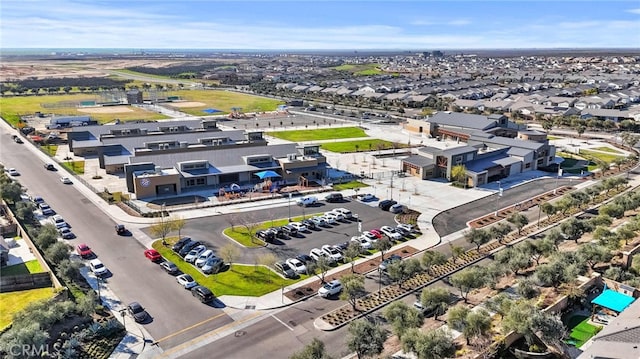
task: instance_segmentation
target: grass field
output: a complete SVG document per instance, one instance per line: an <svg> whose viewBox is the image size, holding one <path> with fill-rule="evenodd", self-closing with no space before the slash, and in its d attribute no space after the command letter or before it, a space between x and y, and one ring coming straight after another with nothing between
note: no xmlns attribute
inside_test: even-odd
<svg viewBox="0 0 640 359"><path fill-rule="evenodd" d="M152 246L166 259L174 263L184 273L189 274L200 284L210 289L217 296L227 295L260 296L272 292L297 281L284 279L267 268L260 266L233 265L226 270L217 274L207 275L203 274L191 264L186 262L178 255L171 250L169 246L164 247L160 241L155 241ZM307 276L301 276L298 281L309 277Z"/></svg>
<svg viewBox="0 0 640 359"><path fill-rule="evenodd" d="M269 132L268 135L279 138L295 142L325 140L351 138L369 137L363 130L357 127L339 127L337 128L329 128L310 130L275 131L273 132Z"/></svg>
<svg viewBox="0 0 640 359"><path fill-rule="evenodd" d="M595 150L612 153L616 154L623 155L623 153L615 149L608 147L603 146L601 147L592 148Z"/></svg>
<svg viewBox="0 0 640 359"><path fill-rule="evenodd" d="M40 273L44 272L38 260L37 259L6 267L2 269L2 276L16 275L36 273Z"/></svg>
<svg viewBox="0 0 640 359"><path fill-rule="evenodd" d="M615 155L593 151L587 150L580 150L580 155L584 156L586 158L591 159L595 159L603 161L610 163L616 159L617 159L624 156Z"/></svg>
<svg viewBox="0 0 640 359"><path fill-rule="evenodd" d="M136 120L156 120L169 118L167 116L133 107L128 108L133 112L113 113L96 113L90 114L81 112L75 107L47 108L46 104L54 105L66 102L95 101L99 99L99 95L89 94L72 94L68 95L25 96L13 97L0 97L0 114L6 121L15 126L18 122L20 116L28 115L32 115L36 112L41 112L47 114L52 113L58 115L89 115L101 123L105 123L113 121L117 118L123 121Z"/></svg>
<svg viewBox="0 0 640 359"><path fill-rule="evenodd" d="M338 184L333 185L333 189L339 191L349 189L361 188L365 187L369 187L370 186L366 184L359 181L351 181L346 183Z"/></svg>
<svg viewBox="0 0 640 359"><path fill-rule="evenodd" d="M577 348L579 348L592 337L596 335L602 328L588 323L590 317L580 316L574 316L568 321L567 326L570 331L569 339L567 341L569 342Z"/></svg>
<svg viewBox="0 0 640 359"><path fill-rule="evenodd" d="M40 148L50 156L53 157L56 155L58 146L56 145L47 144L47 145L40 146L42 147Z"/></svg>
<svg viewBox="0 0 640 359"><path fill-rule="evenodd" d="M393 143L388 141L377 139L370 139L372 140L348 141L341 142L325 143L321 144L321 148L328 151L339 153L349 153L359 151L370 151L377 150L379 145L383 149L393 149ZM406 146L398 145L398 148Z"/></svg>
<svg viewBox="0 0 640 359"><path fill-rule="evenodd" d="M549 140L555 140L562 139L562 137L560 137L548 135L547 138Z"/></svg>
<svg viewBox="0 0 640 359"><path fill-rule="evenodd" d="M198 107L180 107L179 111L198 116L207 115L202 111L205 109L214 108L225 113L231 113L233 107L240 107L243 113L272 111L276 110L278 106L285 103L278 100L228 91L210 90L181 90L179 91L171 91L171 95L178 96L183 100L191 102L200 102L206 104Z"/></svg>
<svg viewBox="0 0 640 359"><path fill-rule="evenodd" d="M70 171L71 171L76 174L80 175L84 174L84 165L85 161L68 161L66 162L61 162L60 164L65 168Z"/></svg>
<svg viewBox="0 0 640 359"><path fill-rule="evenodd" d="M360 76L368 76L377 75L383 73L379 68L379 65L374 63L368 64L360 64L356 65L352 64L346 64L334 67L332 68L339 71L343 71L350 72L355 75Z"/></svg>
<svg viewBox="0 0 640 359"><path fill-rule="evenodd" d="M37 302L49 299L55 294L52 288L41 288L37 289L27 290L15 292L0 293L0 330L2 330L10 324L14 314L20 311L33 302Z"/></svg>

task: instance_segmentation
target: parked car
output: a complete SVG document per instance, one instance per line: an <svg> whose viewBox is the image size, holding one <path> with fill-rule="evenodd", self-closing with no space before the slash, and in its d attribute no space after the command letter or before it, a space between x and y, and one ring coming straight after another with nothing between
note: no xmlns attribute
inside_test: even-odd
<svg viewBox="0 0 640 359"><path fill-rule="evenodd" d="M220 272L224 266L224 262L221 258L217 257L211 257L202 265L201 269L203 273L208 274L212 274Z"/></svg>
<svg viewBox="0 0 640 359"><path fill-rule="evenodd" d="M274 233L276 238L286 238L287 236L282 229L282 227L273 227L266 230L272 233Z"/></svg>
<svg viewBox="0 0 640 359"><path fill-rule="evenodd" d="M115 230L118 235L122 235L126 233L126 227L122 224L116 224L115 226Z"/></svg>
<svg viewBox="0 0 640 359"><path fill-rule="evenodd" d="M285 262L276 262L274 265L277 271L284 275L287 278L295 278L296 276L296 272Z"/></svg>
<svg viewBox="0 0 640 359"><path fill-rule="evenodd" d="M397 225L397 228L401 228L408 232L409 233L413 233L416 231L416 227L410 224L402 223L401 223Z"/></svg>
<svg viewBox="0 0 640 359"><path fill-rule="evenodd" d="M10 176L18 176L21 174L14 168L9 168L7 171Z"/></svg>
<svg viewBox="0 0 640 359"><path fill-rule="evenodd" d="M206 246L202 245L198 245L198 246L192 248L186 256L185 254L184 260L189 263L194 263L201 253L202 253L207 250Z"/></svg>
<svg viewBox="0 0 640 359"><path fill-rule="evenodd" d="M63 228L58 229L58 231L60 235L63 239L72 239L76 237L74 233L72 232L70 228L66 227L61 227Z"/></svg>
<svg viewBox="0 0 640 359"><path fill-rule="evenodd" d="M395 226L395 230L403 236L407 236L411 234L411 232L406 230L406 228L399 225L396 228Z"/></svg>
<svg viewBox="0 0 640 359"><path fill-rule="evenodd" d="M353 217L353 212L345 208L336 208L332 210L332 212L339 213L346 219L352 219Z"/></svg>
<svg viewBox="0 0 640 359"><path fill-rule="evenodd" d="M184 257L195 247L201 244L199 241L193 240L190 239L187 243L183 245L183 247L179 250L178 254L182 257Z"/></svg>
<svg viewBox="0 0 640 359"><path fill-rule="evenodd" d="M212 249L207 249L200 254L195 261L196 268L197 267L202 267L208 259L214 257L215 255Z"/></svg>
<svg viewBox="0 0 640 359"><path fill-rule="evenodd" d="M154 249L148 249L144 251L144 256L153 262L157 262L163 259L162 258L162 257L158 251Z"/></svg>
<svg viewBox="0 0 640 359"><path fill-rule="evenodd" d="M336 262L322 250L318 248L312 248L310 251L309 255L314 261L318 261L320 257L324 257L325 258L331 263Z"/></svg>
<svg viewBox="0 0 640 359"><path fill-rule="evenodd" d="M174 252L178 252L184 245L190 241L191 241L191 238L187 237L182 237L184 238L180 238L172 247L172 249Z"/></svg>
<svg viewBox="0 0 640 359"><path fill-rule="evenodd" d="M43 202L39 204L39 205L41 212L44 216L48 216L56 214L55 213L55 212L47 203Z"/></svg>
<svg viewBox="0 0 640 359"><path fill-rule="evenodd" d="M337 250L334 246L328 245L323 245L321 248L324 253L325 253L336 262L342 261L343 257L339 250Z"/></svg>
<svg viewBox="0 0 640 359"><path fill-rule="evenodd" d="M318 203L318 201L317 197L313 196L306 196L301 198L296 201L297 205L300 206L306 207L314 205Z"/></svg>
<svg viewBox="0 0 640 359"><path fill-rule="evenodd" d="M306 226L299 222L292 222L287 225L290 226L294 227L297 231L298 233L301 232L307 232L308 230Z"/></svg>
<svg viewBox="0 0 640 359"><path fill-rule="evenodd" d="M301 222L306 228L310 230L314 230L318 229L318 227L313 221L309 219L304 219L306 220L302 220Z"/></svg>
<svg viewBox="0 0 640 359"><path fill-rule="evenodd" d="M127 310L132 317L133 317L135 321L140 323L146 321L149 317L149 315L143 307L137 302L133 302L127 306Z"/></svg>
<svg viewBox="0 0 640 359"><path fill-rule="evenodd" d="M390 200L384 200L379 202L378 206L381 210L388 211L390 208L392 206L398 203L396 202L398 201Z"/></svg>
<svg viewBox="0 0 640 359"><path fill-rule="evenodd" d="M359 244L363 250L367 250L371 249L373 245L371 241L370 241L364 236L355 236L351 238L351 241Z"/></svg>
<svg viewBox="0 0 640 359"><path fill-rule="evenodd" d="M389 208L389 212L396 214L401 213L406 213L408 209L407 208L407 207L401 204L394 204Z"/></svg>
<svg viewBox="0 0 640 359"><path fill-rule="evenodd" d="M295 258L290 258L286 260L286 262L296 273L301 274L307 274L307 269L305 264L301 261Z"/></svg>
<svg viewBox="0 0 640 359"><path fill-rule="evenodd" d="M333 280L333 281L326 283L320 288L319 287L318 294L319 296L325 298L335 295L341 292L342 290L342 285L340 281L338 280Z"/></svg>
<svg viewBox="0 0 640 359"><path fill-rule="evenodd" d="M390 239L393 240L398 240L402 239L403 236L392 227L388 226L381 226L380 231Z"/></svg>
<svg viewBox="0 0 640 359"><path fill-rule="evenodd" d="M343 200L343 195L340 193L331 193L325 197L325 201L331 203L338 202L342 202Z"/></svg>
<svg viewBox="0 0 640 359"><path fill-rule="evenodd" d="M78 244L76 248L76 251L79 256L83 258L89 258L93 256L93 253L91 249L87 244L81 243L82 244Z"/></svg>
<svg viewBox="0 0 640 359"><path fill-rule="evenodd" d="M44 168L50 171L52 171L56 170L56 166L55 168L54 164L50 163L44 163Z"/></svg>
<svg viewBox="0 0 640 359"><path fill-rule="evenodd" d="M98 259L94 259L89 262L89 267L92 272L97 276L102 276L107 274L108 270L104 264Z"/></svg>
<svg viewBox="0 0 640 359"><path fill-rule="evenodd" d="M73 183L70 178L66 177L61 177L60 180L63 184L71 184Z"/></svg>
<svg viewBox="0 0 640 359"><path fill-rule="evenodd" d="M341 221L341 222L345 221L345 217L342 213L335 211L328 211L330 212L325 212L325 217L328 216L333 216L336 221Z"/></svg>
<svg viewBox="0 0 640 359"><path fill-rule="evenodd" d="M173 263L169 261L165 261L160 264L160 266L169 274L177 274L179 271L178 267Z"/></svg>
<svg viewBox="0 0 640 359"><path fill-rule="evenodd" d="M313 257L312 259L311 256L304 254L300 254L296 256L296 259L306 264L311 262L313 261Z"/></svg>
<svg viewBox="0 0 640 359"><path fill-rule="evenodd" d="M369 232L376 236L379 239L383 237L384 235L380 230L376 229L371 229Z"/></svg>
<svg viewBox="0 0 640 359"><path fill-rule="evenodd" d="M57 229L59 229L65 227L70 227L65 221L62 216L58 215L54 215L51 219L52 224L54 224Z"/></svg>
<svg viewBox="0 0 640 359"><path fill-rule="evenodd" d="M403 260L401 259L403 258L398 255L393 254L391 255L382 261L382 262L379 266L379 270L383 271L387 271L386 270L389 264L397 262Z"/></svg>
<svg viewBox="0 0 640 359"><path fill-rule="evenodd" d="M332 225L336 224L337 220L336 221L336 216L332 215L334 214L328 215L326 215L326 214L322 216L322 219L324 219L325 223L329 224L327 225Z"/></svg>
<svg viewBox="0 0 640 359"><path fill-rule="evenodd" d="M361 201L366 202L368 202L376 200L376 197L372 194L369 193L361 195Z"/></svg>
<svg viewBox="0 0 640 359"><path fill-rule="evenodd" d="M32 200L35 204L45 203L43 202L45 202L43 198L39 196L34 196Z"/></svg>
<svg viewBox="0 0 640 359"><path fill-rule="evenodd" d="M213 301L215 298L214 294L207 288L199 285L195 285L191 290L192 295L197 298L203 303L207 303Z"/></svg>
<svg viewBox="0 0 640 359"><path fill-rule="evenodd" d="M13 139L15 143L21 144L23 143L22 139L18 136L17 135L13 135L12 138Z"/></svg>
<svg viewBox="0 0 640 359"><path fill-rule="evenodd" d="M274 232L269 230L260 230L256 232L256 237L268 243L273 243L275 240L276 236Z"/></svg>
<svg viewBox="0 0 640 359"><path fill-rule="evenodd" d="M324 218L320 216L316 216L311 218L310 217L310 221L314 223L317 227L327 227L328 225L325 219L326 218Z"/></svg>
<svg viewBox="0 0 640 359"><path fill-rule="evenodd" d="M187 274L183 274L176 276L176 281L182 286L186 289L190 289L195 286L198 285L191 275Z"/></svg>
<svg viewBox="0 0 640 359"><path fill-rule="evenodd" d="M282 227L283 232L287 235L291 237L293 237L297 236L298 232L297 228L293 226L289 225L286 225Z"/></svg>

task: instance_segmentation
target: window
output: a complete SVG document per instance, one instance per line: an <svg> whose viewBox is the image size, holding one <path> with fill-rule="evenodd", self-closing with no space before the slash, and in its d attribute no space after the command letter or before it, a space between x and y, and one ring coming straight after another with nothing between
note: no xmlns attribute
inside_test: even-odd
<svg viewBox="0 0 640 359"><path fill-rule="evenodd" d="M525 166L526 169L531 168L531 163L526 163Z"/></svg>

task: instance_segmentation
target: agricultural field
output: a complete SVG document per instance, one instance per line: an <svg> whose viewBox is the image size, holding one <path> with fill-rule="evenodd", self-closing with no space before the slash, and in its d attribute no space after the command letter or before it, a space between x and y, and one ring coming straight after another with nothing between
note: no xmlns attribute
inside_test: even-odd
<svg viewBox="0 0 640 359"><path fill-rule="evenodd" d="M246 113L275 111L279 105L285 104L283 101L251 95L234 92L217 90L176 90L171 92L171 96L179 96L183 102L171 103L164 104L163 106L173 108L182 112L196 116L202 116L207 114L203 110L211 108L223 111L220 113L228 113L232 112L232 108L241 108L239 112Z"/></svg>
<svg viewBox="0 0 640 359"><path fill-rule="evenodd" d="M129 106L115 106L110 109L109 107L81 108L71 105L74 103L79 103L82 101L99 101L99 95L87 94L54 95L40 96L0 97L0 116L12 125L16 126L21 116L34 115L37 111L46 114L52 114L70 116L90 115L101 123L107 123L113 121L117 118L122 121L139 120L156 120L169 118L164 115ZM103 113L95 112L89 112L93 109L100 110L107 109L112 111Z"/></svg>
<svg viewBox="0 0 640 359"><path fill-rule="evenodd" d="M333 128L309 130L276 131L269 132L268 135L278 138L294 142L328 140L336 139L355 138L370 137L361 128L355 127L340 127L338 128Z"/></svg>

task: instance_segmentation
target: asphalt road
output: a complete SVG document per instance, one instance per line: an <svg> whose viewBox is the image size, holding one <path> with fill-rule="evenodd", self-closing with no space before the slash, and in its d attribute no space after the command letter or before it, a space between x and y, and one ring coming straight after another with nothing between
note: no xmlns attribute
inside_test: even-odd
<svg viewBox="0 0 640 359"><path fill-rule="evenodd" d="M496 194L442 212L435 216L432 221L435 231L442 237L467 228L466 223L471 220L480 217L497 210L523 201L543 193L551 191L555 188L575 184L577 180L561 179L543 179L535 181L503 190L503 196L500 197Z"/></svg>
<svg viewBox="0 0 640 359"><path fill-rule="evenodd" d="M353 221L338 222L330 227L303 233L296 237L288 239L278 239L275 244L270 244L266 247L250 248L243 248L241 255L236 261L240 263L254 263L254 259L261 254L271 252L281 259L287 259L301 253L308 254L311 249L315 247L319 248L326 244L333 245L345 242L358 233L358 222ZM206 244L208 248L217 250L231 241L222 234L223 230L231 226L231 218L241 215L250 218L250 222L266 222L289 217L289 206L285 206L247 212L187 220L182 235L196 239ZM342 203L325 203L324 201L313 207L300 207L291 202L291 217L323 213L339 207L346 208L357 214L362 224L362 231L378 228L384 225L395 226L394 214L378 209L375 202L370 204L347 200ZM142 230L149 235L149 227Z"/></svg>
<svg viewBox="0 0 640 359"><path fill-rule="evenodd" d="M0 161L8 167L15 167L22 175L16 178L28 190L28 194L42 196L52 208L70 224L77 237L72 240L64 240L74 248L80 243L87 243L112 273L104 282L117 296L122 302L113 304L126 306L129 302L138 301L144 306L154 319L144 326L155 340L171 336L162 342L161 347L170 347L232 321L221 309L202 304L176 282L174 277L166 274L159 266L148 261L143 255L143 246L132 237L118 236L114 230L115 222L103 213L96 205L86 198L71 185L64 185L59 179L63 172L47 171L43 166L43 161L28 148L29 144L17 144L11 140L9 131L4 126L0 126ZM132 319L128 317L127 325L134 325Z"/></svg>

